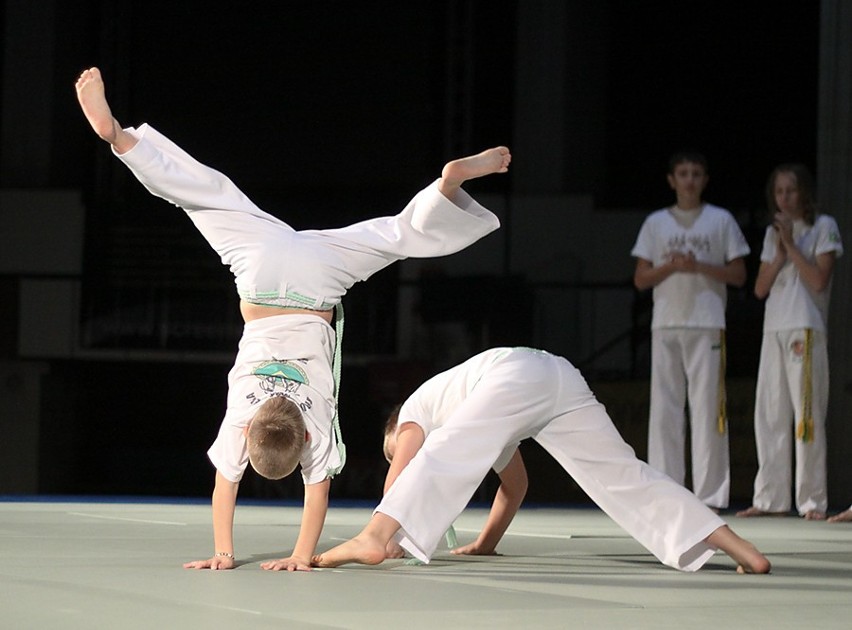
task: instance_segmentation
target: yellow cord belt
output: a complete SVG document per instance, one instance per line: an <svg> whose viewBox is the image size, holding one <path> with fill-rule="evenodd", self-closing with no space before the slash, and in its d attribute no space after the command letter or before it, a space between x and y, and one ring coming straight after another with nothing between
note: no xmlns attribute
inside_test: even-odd
<svg viewBox="0 0 852 630"><path fill-rule="evenodd" d="M813 440L814 428L814 422L812 414L812 340L813 333L812 329L806 329L805 333L803 363L803 382L802 405L802 415L796 430L796 435L803 443L807 443Z"/></svg>
<svg viewBox="0 0 852 630"><path fill-rule="evenodd" d="M717 430L720 435L724 435L726 431L726 386L725 382L726 372L726 344L725 329L720 330L720 354L719 365L718 388L718 399Z"/></svg>

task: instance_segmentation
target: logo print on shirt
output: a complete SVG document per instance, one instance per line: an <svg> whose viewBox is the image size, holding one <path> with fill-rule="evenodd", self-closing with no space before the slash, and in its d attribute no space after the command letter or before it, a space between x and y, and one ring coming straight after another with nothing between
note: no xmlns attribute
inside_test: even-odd
<svg viewBox="0 0 852 630"><path fill-rule="evenodd" d="M666 244L666 253L668 257L675 253L683 253L692 252L693 254L704 253L708 253L712 250L709 236L701 234L692 234L680 233L670 236Z"/></svg>
<svg viewBox="0 0 852 630"><path fill-rule="evenodd" d="M305 371L297 365L289 361L280 361L274 360L258 364L253 368L251 373L259 379L261 389L266 392L272 392L276 390L294 391L302 384L309 385L309 380Z"/></svg>
<svg viewBox="0 0 852 630"><path fill-rule="evenodd" d="M791 359L797 363L802 362L805 352L805 343L803 339L794 339L790 344Z"/></svg>

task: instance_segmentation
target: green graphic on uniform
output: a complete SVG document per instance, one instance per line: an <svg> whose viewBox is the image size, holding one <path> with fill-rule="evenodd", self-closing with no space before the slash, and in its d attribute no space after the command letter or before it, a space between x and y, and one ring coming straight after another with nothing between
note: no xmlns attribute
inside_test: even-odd
<svg viewBox="0 0 852 630"><path fill-rule="evenodd" d="M261 378L293 381L304 384L309 384L307 376L304 370L297 366L289 362L279 361L273 361L260 364L252 370L252 374Z"/></svg>

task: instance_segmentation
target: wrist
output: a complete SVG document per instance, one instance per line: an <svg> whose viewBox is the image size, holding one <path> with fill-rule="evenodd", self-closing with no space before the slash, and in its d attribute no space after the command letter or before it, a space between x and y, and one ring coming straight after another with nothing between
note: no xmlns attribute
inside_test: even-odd
<svg viewBox="0 0 852 630"><path fill-rule="evenodd" d="M215 551L214 557L226 557L232 560L236 559L235 558L234 554L230 552L220 551L216 552Z"/></svg>

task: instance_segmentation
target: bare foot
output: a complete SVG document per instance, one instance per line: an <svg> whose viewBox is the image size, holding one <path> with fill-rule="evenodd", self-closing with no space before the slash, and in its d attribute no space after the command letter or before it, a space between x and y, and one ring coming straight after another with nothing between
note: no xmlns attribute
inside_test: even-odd
<svg viewBox="0 0 852 630"><path fill-rule="evenodd" d="M119 153L124 153L133 147L136 143L136 139L125 131L114 117L106 99L104 84L99 69L94 67L83 71L75 84L78 100L85 116L97 135L102 139L114 146Z"/></svg>
<svg viewBox="0 0 852 630"><path fill-rule="evenodd" d="M109 143L113 143L117 134L116 128L117 124L106 101L104 84L99 69L94 67L82 72L75 85L78 99L85 116L98 136Z"/></svg>
<svg viewBox="0 0 852 630"><path fill-rule="evenodd" d="M759 517L772 516L779 517L788 515L788 512L772 512L761 510L753 506L735 513L737 517Z"/></svg>
<svg viewBox="0 0 852 630"><path fill-rule="evenodd" d="M852 507L838 514L828 518L827 522L831 523L846 522L852 522Z"/></svg>
<svg viewBox="0 0 852 630"><path fill-rule="evenodd" d="M806 520L821 521L826 520L826 513L821 511L815 510L810 510L801 516Z"/></svg>
<svg viewBox="0 0 852 630"><path fill-rule="evenodd" d="M444 166L441 176L444 184L457 187L462 185L465 181L476 178L496 173L506 173L512 158L509 149L503 145L483 151L475 155L451 161Z"/></svg>
<svg viewBox="0 0 852 630"><path fill-rule="evenodd" d="M771 572L771 565L769 561L753 544L734 533L728 526L724 525L718 528L709 536L705 540L708 544L723 551L737 563L737 573L764 574Z"/></svg>
<svg viewBox="0 0 852 630"><path fill-rule="evenodd" d="M369 537L357 536L356 537L321 554L313 556L311 563L314 567L330 568L353 562L362 564L373 565L379 564L386 558L386 545Z"/></svg>

